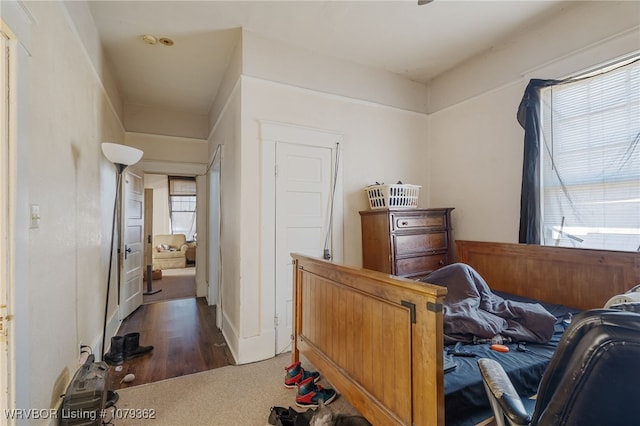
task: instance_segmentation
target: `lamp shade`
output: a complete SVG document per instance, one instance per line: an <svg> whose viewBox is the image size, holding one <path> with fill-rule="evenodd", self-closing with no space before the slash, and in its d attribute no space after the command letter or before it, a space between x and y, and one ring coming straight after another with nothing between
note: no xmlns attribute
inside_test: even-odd
<svg viewBox="0 0 640 426"><path fill-rule="evenodd" d="M129 146L106 142L101 145L104 156L115 164L121 164L127 166L137 163L142 157L143 151Z"/></svg>

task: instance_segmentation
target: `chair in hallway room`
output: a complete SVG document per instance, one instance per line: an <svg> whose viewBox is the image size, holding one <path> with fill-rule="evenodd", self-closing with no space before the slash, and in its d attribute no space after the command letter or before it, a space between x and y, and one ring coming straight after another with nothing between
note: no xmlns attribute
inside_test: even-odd
<svg viewBox="0 0 640 426"><path fill-rule="evenodd" d="M153 270L161 270L179 268L186 268L186 255L188 247L186 241L186 236L183 234L174 234L172 235L154 235L153 240L152 256Z"/></svg>

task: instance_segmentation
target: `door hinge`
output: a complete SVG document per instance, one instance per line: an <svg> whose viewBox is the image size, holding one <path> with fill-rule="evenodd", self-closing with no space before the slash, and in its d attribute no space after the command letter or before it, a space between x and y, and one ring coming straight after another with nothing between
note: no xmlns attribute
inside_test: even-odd
<svg viewBox="0 0 640 426"><path fill-rule="evenodd" d="M275 316L274 317L274 327L278 327L279 325L279 319L277 315Z"/></svg>
<svg viewBox="0 0 640 426"><path fill-rule="evenodd" d="M278 177L279 172L279 168L277 164L274 167L274 176L277 177Z"/></svg>

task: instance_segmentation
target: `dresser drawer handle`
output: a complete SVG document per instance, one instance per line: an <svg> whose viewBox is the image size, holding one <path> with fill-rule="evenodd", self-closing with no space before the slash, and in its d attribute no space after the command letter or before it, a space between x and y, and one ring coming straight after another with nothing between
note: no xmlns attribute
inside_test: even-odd
<svg viewBox="0 0 640 426"><path fill-rule="evenodd" d="M401 224L403 226L408 226L409 224L409 222L407 221L402 221Z"/></svg>
<svg viewBox="0 0 640 426"><path fill-rule="evenodd" d="M444 265L445 264L444 260L440 260L439 263L439 265Z"/></svg>

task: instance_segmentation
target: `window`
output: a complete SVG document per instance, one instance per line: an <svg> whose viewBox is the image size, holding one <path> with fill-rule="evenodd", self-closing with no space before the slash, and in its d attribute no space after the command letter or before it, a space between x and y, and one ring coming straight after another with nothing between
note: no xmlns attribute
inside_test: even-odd
<svg viewBox="0 0 640 426"><path fill-rule="evenodd" d="M541 244L586 248L632 251L640 251L640 61L636 61L590 77L580 78L543 88L540 92L541 160L540 190L542 219Z"/></svg>
<svg viewBox="0 0 640 426"><path fill-rule="evenodd" d="M169 176L169 200L170 214L171 234L185 234L187 241L191 241L195 240L196 232L196 182L194 178L182 177L175 177Z"/></svg>

